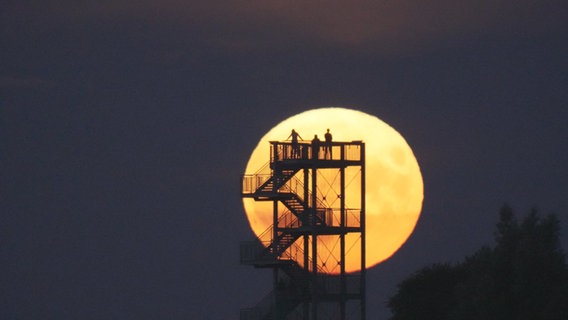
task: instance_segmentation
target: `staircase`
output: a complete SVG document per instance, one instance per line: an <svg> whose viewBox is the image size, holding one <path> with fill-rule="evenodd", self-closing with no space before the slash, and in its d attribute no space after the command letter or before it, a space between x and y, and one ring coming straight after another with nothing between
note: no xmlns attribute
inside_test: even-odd
<svg viewBox="0 0 568 320"><path fill-rule="evenodd" d="M270 160L255 173L243 175L241 181L241 197L259 201L270 201L262 208L269 208L262 218L271 220L272 225L252 241L241 243L241 263L251 265L257 268L270 268L273 273L273 290L254 307L241 310L240 320L278 320L319 319L325 311L333 310L343 319L357 304L347 304L348 300L360 300L360 310L361 320L365 318L364 228L363 209L348 209L346 201L345 170L349 167L360 167L361 177L361 208L365 208L364 183L365 150L363 141L333 142L335 158L329 159L311 156L313 145L307 142L301 144L302 151L298 157L292 152L294 145L288 141L270 141ZM361 235L360 242L362 267L360 275L348 275L345 269L346 254L353 246L346 250L346 241L339 241L346 233L357 233ZM321 193L317 184L321 176L325 181L325 170L334 170L340 178L339 185L328 185L342 196L339 206L329 207L319 197ZM332 274L335 269L324 270L327 261L332 255L341 269L338 277ZM320 239L325 246L328 239L319 237L336 237L339 247L319 249ZM348 210L357 210L356 222L350 224L347 220ZM334 257L334 249L339 249L340 257ZM327 249L330 253L328 258L323 257Z"/></svg>
<svg viewBox="0 0 568 320"><path fill-rule="evenodd" d="M286 184L299 170L299 168L294 169L287 169L276 172L266 181L256 189L252 195L255 200L268 200L277 193L280 188Z"/></svg>
<svg viewBox="0 0 568 320"><path fill-rule="evenodd" d="M276 258L281 256L301 235L297 233L293 234L289 233L281 233L278 238L274 240L268 248L270 255Z"/></svg>
<svg viewBox="0 0 568 320"><path fill-rule="evenodd" d="M241 196L252 198L257 201L278 201L284 205L289 212L280 216L276 224L271 226L260 235L256 241L241 244L241 263L253 265L257 267L276 267L283 271L288 279L285 284L277 287L254 307L241 310L241 320L277 320L272 318L275 313L284 316L294 311L309 292L310 288L310 273L312 266L312 261L306 261L307 266L303 267L299 265L293 252L303 256L303 249L294 243L306 232L304 227L317 226L322 226L326 224L325 214L327 210L320 201L316 201L316 208L312 208L298 193L303 193L304 187L298 179L294 177L300 170L298 167L289 169L273 170L270 176L258 174L243 176L243 187L246 181L247 188L241 190ZM299 186L300 192L293 187L294 184ZM242 258L245 251L247 256Z"/></svg>
<svg viewBox="0 0 568 320"><path fill-rule="evenodd" d="M326 208L319 208L315 209L315 216L313 215L314 209L308 208L304 200L300 198L297 194L291 192L287 193L280 192L277 196L273 197L273 199L277 199L281 201L286 207L289 210L301 221L303 225L325 225L325 216Z"/></svg>
<svg viewBox="0 0 568 320"><path fill-rule="evenodd" d="M275 307L279 316L284 316L292 312L296 309L309 293L309 283L308 281L309 273L300 266L294 260L288 260L282 264L281 269L289 276L289 281L281 283L254 307L241 310L240 320L277 320L273 318Z"/></svg>

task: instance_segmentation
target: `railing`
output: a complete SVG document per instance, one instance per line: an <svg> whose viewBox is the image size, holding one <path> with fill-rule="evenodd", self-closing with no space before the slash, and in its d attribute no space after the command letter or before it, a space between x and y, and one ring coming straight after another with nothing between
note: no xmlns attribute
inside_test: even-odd
<svg viewBox="0 0 568 320"><path fill-rule="evenodd" d="M280 228L297 228L301 226L301 222L300 221L291 211L287 210L284 214L280 216L277 223L277 227ZM268 228L272 230L272 226Z"/></svg>
<svg viewBox="0 0 568 320"><path fill-rule="evenodd" d="M279 260L286 261L286 260L295 261L300 267L304 268L304 251L300 245L293 243L278 257L265 253L266 247L271 243L262 242L256 240L252 241L243 241L240 245L240 262L243 264L251 264L264 262L269 263ZM313 272L313 265L311 257L308 257L308 271ZM326 273L318 264L317 269L318 273Z"/></svg>
<svg viewBox="0 0 568 320"><path fill-rule="evenodd" d="M279 217L276 225L280 228L296 228L300 226L300 222L296 216L290 211L286 210L286 212ZM273 239L273 231L274 226L270 225L262 234L257 237L263 243L270 243Z"/></svg>
<svg viewBox="0 0 568 320"><path fill-rule="evenodd" d="M266 260L271 260L276 257L267 256L263 257L264 250L272 244L274 235L274 226L270 225L266 230L259 235L257 240L241 242L240 255L241 263L248 263L258 261L259 259ZM278 228L297 228L301 226L300 220L291 212L287 210L279 218L277 224ZM360 228L359 209L348 209L345 213L345 227ZM325 209L325 222L327 226L340 226L340 210L336 209ZM291 259L300 262L303 258L303 249L299 246L294 244L281 255L285 259Z"/></svg>
<svg viewBox="0 0 568 320"><path fill-rule="evenodd" d="M281 186L279 190L283 192L287 192L294 193L303 201L303 196L302 198L304 186L300 179L294 176L292 176L285 184Z"/></svg>
<svg viewBox="0 0 568 320"><path fill-rule="evenodd" d="M246 174L242 176L241 183L241 194L252 194L256 192L258 188L271 178L271 174Z"/></svg>
<svg viewBox="0 0 568 320"><path fill-rule="evenodd" d="M344 160L353 161L361 161L361 147L364 143L361 141L354 141L352 142L344 145Z"/></svg>
<svg viewBox="0 0 568 320"><path fill-rule="evenodd" d="M275 175L272 173L256 173L254 174L245 174L241 176L241 193L251 195L255 193L261 187ZM287 182L281 186L276 186L281 190L298 190L297 183L301 184L300 180L291 176ZM291 181L293 178L295 181Z"/></svg>
<svg viewBox="0 0 568 320"><path fill-rule="evenodd" d="M253 263L256 261L270 261L276 258L269 255L264 256L263 254L266 248L267 248L273 243L274 230L274 226L270 225L265 231L258 236L258 239L251 241L243 241L240 245L240 259L241 263ZM300 226L299 220L290 211L286 211L283 215L280 216L277 225L281 228L295 228Z"/></svg>
<svg viewBox="0 0 568 320"><path fill-rule="evenodd" d="M271 141L270 154L271 155L270 162L272 163L283 160L303 159L307 159L311 158L311 143L303 142L298 142L296 145L291 142L279 142Z"/></svg>
<svg viewBox="0 0 568 320"><path fill-rule="evenodd" d="M297 263L299 267L303 268L305 267L304 262L305 264L304 257L304 251L300 245L293 243L282 255L283 259L293 260ZM311 272L313 271L313 262L312 258L308 255L308 271ZM318 273L325 273L325 270L318 265L317 270Z"/></svg>
<svg viewBox="0 0 568 320"><path fill-rule="evenodd" d="M361 226L360 215L361 209L345 209L344 216L344 226L347 227L359 228ZM332 209L328 209L328 212L326 212L326 221L329 223L326 225L330 226L337 227L341 225L341 210L338 208L334 208Z"/></svg>
<svg viewBox="0 0 568 320"><path fill-rule="evenodd" d="M280 190L287 192L295 193L303 203L305 200L303 196L304 190L304 185L300 178L292 177ZM324 221L326 223L331 222L331 216L327 214L330 209L326 207L325 203L318 198L316 198L316 204L317 210L322 210L320 209L326 210L325 216L321 217L321 221ZM308 207L313 207L312 201L312 197L308 197ZM308 193L311 193L311 190L308 190Z"/></svg>
<svg viewBox="0 0 568 320"><path fill-rule="evenodd" d="M242 194L253 194L267 181L273 177L269 174L252 174L250 175L243 175L242 180ZM304 191L304 185L300 179L294 176L292 176L286 183L279 188L279 193L294 193L302 203L306 201L303 197ZM330 224L333 218L328 208L325 208L325 204L319 199L317 199L317 215L321 209L326 210L323 216L319 217L321 221L327 224ZM311 207L311 196L308 199L308 207Z"/></svg>
<svg viewBox="0 0 568 320"><path fill-rule="evenodd" d="M314 145L310 142L303 141L303 142L294 143L287 141L270 141L270 162L272 163L285 160L306 160L310 159L325 160L336 160L357 161L361 161L361 147L363 143L362 141L343 142L332 142L328 144L323 141L318 145Z"/></svg>

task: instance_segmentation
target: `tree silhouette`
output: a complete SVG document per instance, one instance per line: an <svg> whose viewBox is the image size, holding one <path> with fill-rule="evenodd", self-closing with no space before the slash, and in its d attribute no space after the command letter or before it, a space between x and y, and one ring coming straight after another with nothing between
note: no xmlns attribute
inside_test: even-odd
<svg viewBox="0 0 568 320"><path fill-rule="evenodd" d="M447 264L435 264L435 265L421 269L410 277L399 284L399 293L390 299L389 306L394 315L393 319L399 320L422 319L445 319L457 303L454 293L454 289L458 283L462 280L463 274L460 269Z"/></svg>
<svg viewBox="0 0 568 320"><path fill-rule="evenodd" d="M519 223L516 219L511 208L505 205L500 211L500 219L496 226L495 239L496 243L494 247L483 247L460 263L453 266L448 264L437 264L420 270L399 284L397 293L389 299L388 305L392 313L392 320L417 319L489 319L502 320L513 319L517 320L530 319L568 319L568 270L559 240L560 224L556 216L551 215L541 218L535 208Z"/></svg>

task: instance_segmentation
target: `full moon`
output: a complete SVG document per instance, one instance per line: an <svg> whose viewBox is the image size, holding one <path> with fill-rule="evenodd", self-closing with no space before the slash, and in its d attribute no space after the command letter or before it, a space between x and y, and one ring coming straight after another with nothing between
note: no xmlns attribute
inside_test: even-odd
<svg viewBox="0 0 568 320"><path fill-rule="evenodd" d="M423 181L418 163L410 147L400 133L377 117L355 110L343 108L321 108L307 111L288 118L277 125L262 137L251 155L246 167L245 173L254 173L266 166L270 158L270 141L282 141L287 139L293 128L303 140L310 141L316 134L321 140L328 128L333 135L333 141L364 141L366 150L366 194L366 268L370 268L391 257L404 243L413 231L419 218L423 200ZM265 202L257 202L249 198L243 198L243 203L251 227L257 238L273 224L272 204ZM339 273L339 267L335 267L332 260L338 255L333 250L337 245L324 237L318 239L318 247L329 248L329 257L319 258L327 263L326 272L333 274ZM347 255L346 272L355 272L360 270L360 254L356 252ZM347 185L347 193L360 193L360 184ZM360 239L356 237L346 237L346 248L354 246ZM335 177L330 176L318 180L323 181L332 181ZM334 195L328 193L327 200L332 203ZM321 190L322 194L327 194L326 190Z"/></svg>

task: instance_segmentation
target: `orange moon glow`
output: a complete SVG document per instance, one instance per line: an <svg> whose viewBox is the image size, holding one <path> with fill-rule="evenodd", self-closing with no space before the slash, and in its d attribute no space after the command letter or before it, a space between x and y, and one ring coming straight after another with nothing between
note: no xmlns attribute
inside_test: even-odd
<svg viewBox="0 0 568 320"><path fill-rule="evenodd" d="M420 215L423 199L423 181L419 166L411 149L403 137L393 128L378 118L359 111L342 108L321 108L303 112L281 122L264 135L251 155L244 173L255 173L269 162L270 148L269 141L282 141L287 139L292 129L296 130L304 140L310 141L316 133L321 140L328 127L333 135L333 141L348 141L361 140L365 143L366 157L366 269L374 266L392 256L403 244L413 231ZM259 236L272 225L272 204L265 202L257 202L249 198L243 198L244 207L251 227L254 233ZM354 272L360 269L360 254L356 252L347 256L346 272ZM327 239L323 237L317 241L319 247L326 248L334 247L334 243L326 243ZM346 193L360 193L360 184L348 185ZM346 237L346 247L349 248L361 239ZM339 268L329 267L327 271L331 273L339 273ZM326 179L332 180L333 176Z"/></svg>

